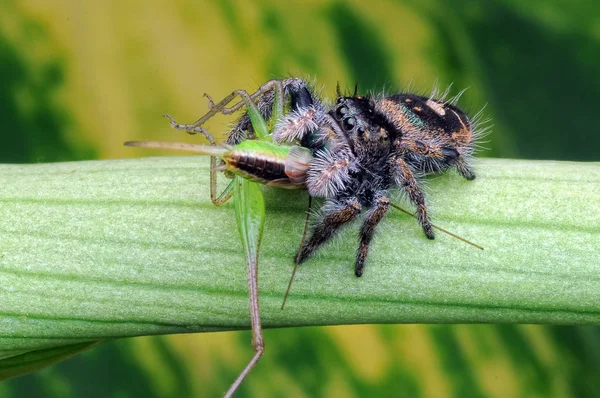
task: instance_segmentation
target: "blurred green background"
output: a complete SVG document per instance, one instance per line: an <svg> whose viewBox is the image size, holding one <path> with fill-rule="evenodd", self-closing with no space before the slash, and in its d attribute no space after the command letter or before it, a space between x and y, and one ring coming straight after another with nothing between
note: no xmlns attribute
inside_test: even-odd
<svg viewBox="0 0 600 398"><path fill-rule="evenodd" d="M170 112L182 122L193 121L206 110L205 91L218 100L236 88L254 89L268 79L294 75L317 80L328 97L334 96L336 81L351 88L358 81L361 91L400 90L410 85L417 92L430 93L436 79L442 88L454 82L453 93L470 86L459 104L473 114L487 104L485 114L493 119L494 129L481 156L588 161L599 160L600 128L597 106L600 93L600 5L596 0L568 0L408 1L184 1L140 1L0 0L0 163L28 163L145 156L149 153L121 146L126 139L199 140L171 130L160 114ZM361 326L266 330L266 354L241 389L239 396L392 396L463 397L598 396L600 389L600 329L593 327L555 327L508 325L445 326L409 325ZM106 397L176 397L221 395L252 355L250 332L136 338L105 344L48 369L0 384L0 397ZM231 120L221 116L208 125L213 132L223 132Z"/></svg>

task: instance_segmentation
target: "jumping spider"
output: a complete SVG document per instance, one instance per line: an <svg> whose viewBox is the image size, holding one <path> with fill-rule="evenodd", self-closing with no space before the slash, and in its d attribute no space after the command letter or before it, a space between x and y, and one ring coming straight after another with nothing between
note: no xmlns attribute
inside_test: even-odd
<svg viewBox="0 0 600 398"><path fill-rule="evenodd" d="M469 163L478 133L473 127L481 113L471 120L455 105L462 92L445 102L447 92L438 98L406 93L375 96L344 95L337 88L337 100L333 105L320 100L309 83L298 78L268 81L251 95L243 90L236 90L216 105L208 95L210 111L192 125L179 125L171 118L171 126L192 133L203 133L214 146L215 142L209 133L200 126L216 113L230 114L240 109L246 103L254 101L265 120L270 120L277 96L283 99L290 109L280 120L276 120L272 134L275 141L283 145L293 145L285 162L285 167L278 165L282 175L269 177L277 181L293 181L283 187L301 186L307 189L310 197L321 197L325 199L320 220L315 223L308 239L303 241L296 257L296 265L304 262L343 226L355 220L359 214L364 213L355 264L355 276L362 276L370 244L377 226L390 207L389 194L395 187L404 192L417 208L416 216L428 239L435 239L424 196L418 181L420 176L444 171L454 166L466 180L473 180L475 175ZM233 147L243 141L256 138L248 111L241 117L227 136L227 145ZM224 203L229 197L216 197L215 190L216 157L211 160L211 198L216 205ZM227 109L237 95L243 100ZM251 163L262 162L269 162L264 159L254 159Z"/></svg>
<svg viewBox="0 0 600 398"><path fill-rule="evenodd" d="M455 105L459 95L448 101L406 93L382 96L341 95L339 88L336 104L323 103L306 81L298 78L289 78L283 80L266 82L252 97L258 97L257 107L266 119L270 118L274 100L274 87L280 85L291 111L275 124L273 136L278 143L295 143L311 150L314 157L306 169L305 184L311 197L325 197L321 219L314 225L309 239L302 244L296 258L297 263L304 262L343 226L356 219L359 214L365 212L355 264L355 276L362 276L369 247L377 225L382 220L390 205L389 196L391 189L400 188L417 207L417 217L428 239L435 239L423 192L419 186L418 177L425 174L438 173L454 166L466 180L473 180L475 175L469 163L474 147L474 136L473 122ZM232 145L254 136L248 114L244 114L229 134L227 142Z"/></svg>

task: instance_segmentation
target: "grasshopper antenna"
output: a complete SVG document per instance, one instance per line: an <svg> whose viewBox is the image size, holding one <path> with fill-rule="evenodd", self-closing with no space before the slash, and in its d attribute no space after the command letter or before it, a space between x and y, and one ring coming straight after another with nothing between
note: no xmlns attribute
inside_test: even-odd
<svg viewBox="0 0 600 398"><path fill-rule="evenodd" d="M307 234L311 213L312 201L312 197L309 196L307 212L305 223L304 230L300 245L300 248L302 248L304 244ZM292 283L297 269L299 264L297 256L294 262L294 266L290 280L286 291L284 297L281 307L282 311L284 307L291 288Z"/></svg>
<svg viewBox="0 0 600 398"><path fill-rule="evenodd" d="M353 97L354 96L355 98L358 92L358 83L356 80L355 85Z"/></svg>
<svg viewBox="0 0 600 398"><path fill-rule="evenodd" d="M451 236L468 244L481 250L485 249L481 246L476 244L451 232L447 230L432 224L432 227ZM404 209L392 203L390 203L391 206L397 210L398 210L414 218L418 218L415 215Z"/></svg>
<svg viewBox="0 0 600 398"><path fill-rule="evenodd" d="M215 146L209 146L175 142L149 141L129 141L124 143L125 146L149 148L168 149L192 152L212 156L223 157L230 149L223 145L219 147Z"/></svg>

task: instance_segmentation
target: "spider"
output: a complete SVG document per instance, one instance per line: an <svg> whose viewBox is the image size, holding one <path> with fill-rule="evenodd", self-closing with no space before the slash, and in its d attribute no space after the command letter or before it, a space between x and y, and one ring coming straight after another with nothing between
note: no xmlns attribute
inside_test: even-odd
<svg viewBox="0 0 600 398"><path fill-rule="evenodd" d="M321 100L308 82L298 78L268 81L251 95L265 119L270 119L275 97L274 88L281 90L291 110L275 123L273 138L280 144L297 144L312 150L313 158L304 171L305 184L311 197L321 197L325 199L322 209L322 216L313 226L309 238L302 243L296 257L296 265L304 262L343 227L364 213L355 263L355 274L360 277L363 273L370 245L377 226L390 208L390 192L396 188L404 192L417 209L417 218L428 239L435 239L424 195L419 183L420 176L445 171L453 166L467 181L476 178L469 161L474 151L474 123L455 105L462 92L448 101L443 100L447 92L440 99L405 93L375 96L352 95L342 95L338 86L336 103L329 104ZM233 145L254 137L250 118L246 112L228 134L227 143ZM296 154L302 157L302 152L290 151L291 162ZM235 107L222 109L226 113L239 109ZM209 97L211 108L216 106Z"/></svg>

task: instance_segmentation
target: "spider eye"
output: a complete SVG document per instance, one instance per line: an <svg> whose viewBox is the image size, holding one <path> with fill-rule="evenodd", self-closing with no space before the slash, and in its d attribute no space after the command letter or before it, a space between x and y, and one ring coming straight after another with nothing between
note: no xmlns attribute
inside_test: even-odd
<svg viewBox="0 0 600 398"><path fill-rule="evenodd" d="M342 124L344 129L348 131L352 130L355 126L356 124L356 120L354 117L350 117L350 118L343 119Z"/></svg>
<svg viewBox="0 0 600 398"><path fill-rule="evenodd" d="M348 113L348 108L344 106L342 106L338 108L336 112L336 117L337 115L338 119L342 119L344 115Z"/></svg>

